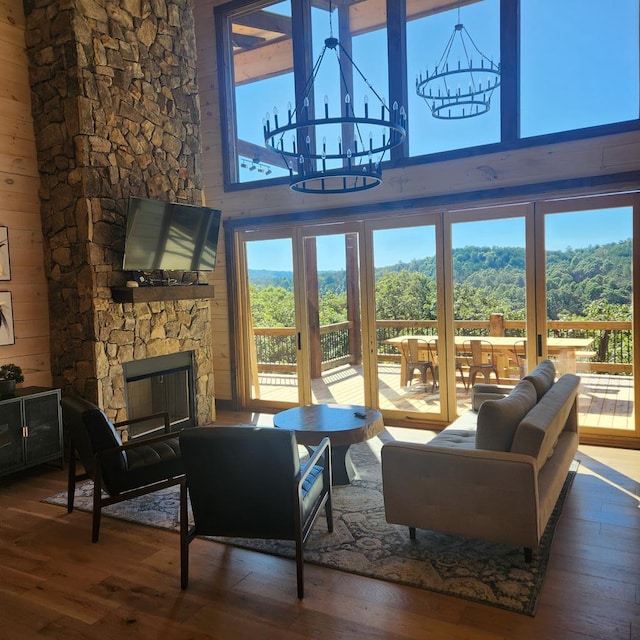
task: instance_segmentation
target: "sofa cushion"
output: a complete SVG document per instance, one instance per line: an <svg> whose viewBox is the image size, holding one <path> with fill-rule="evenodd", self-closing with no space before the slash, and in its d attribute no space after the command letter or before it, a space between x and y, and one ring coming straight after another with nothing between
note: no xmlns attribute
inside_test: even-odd
<svg viewBox="0 0 640 640"><path fill-rule="evenodd" d="M494 400L485 400L480 407L478 413L476 437L476 449L481 449L497 451L510 451L514 437L519 424L536 403L537 397L536 390L531 381L523 379L514 387L510 394L503 398Z"/></svg>
<svg viewBox="0 0 640 640"><path fill-rule="evenodd" d="M547 359L540 362L528 375L523 378L532 382L536 390L537 396L537 401L539 401L550 388L554 384L556 372L555 367L552 361Z"/></svg>
<svg viewBox="0 0 640 640"><path fill-rule="evenodd" d="M429 441L429 445L460 449L475 449L475 441L477 417L476 413L471 411L467 411L462 414L450 425Z"/></svg>
<svg viewBox="0 0 640 640"><path fill-rule="evenodd" d="M499 399L506 396L513 390L512 386L501 385L486 383L477 383L473 385L471 392L471 396L472 410L477 412L484 401L490 399Z"/></svg>
<svg viewBox="0 0 640 640"><path fill-rule="evenodd" d="M575 418L576 406L576 398L580 380L578 376L571 374L565 374L560 378L519 424L512 443L511 452L526 455L536 458L539 469L552 456L559 437L568 424L578 424ZM572 411L574 415L570 418Z"/></svg>

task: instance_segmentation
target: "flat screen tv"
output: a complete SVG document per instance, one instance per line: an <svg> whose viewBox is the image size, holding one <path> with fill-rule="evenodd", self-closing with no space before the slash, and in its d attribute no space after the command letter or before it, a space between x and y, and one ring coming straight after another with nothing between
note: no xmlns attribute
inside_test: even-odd
<svg viewBox="0 0 640 640"><path fill-rule="evenodd" d="M220 210L202 206L178 203L171 203L144 198L130 197L129 202L123 266L123 270L138 271L214 271L221 216Z"/></svg>

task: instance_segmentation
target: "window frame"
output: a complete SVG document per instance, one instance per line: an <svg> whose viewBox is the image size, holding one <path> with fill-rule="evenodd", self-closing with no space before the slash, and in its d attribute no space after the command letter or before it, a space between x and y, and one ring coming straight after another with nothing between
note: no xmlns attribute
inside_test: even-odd
<svg viewBox="0 0 640 640"><path fill-rule="evenodd" d="M519 81L520 61L519 27L520 23L520 0L500 0L500 58L501 62L500 121L500 141L492 143L413 156L408 156L408 141L392 150L389 158L382 163L384 169L405 167L478 156L494 153L568 142L634 131L640 129L640 117L636 119L520 138L520 85ZM288 177L278 177L242 182L238 181L236 142L237 138L235 94L235 87L232 75L232 65L227 62L232 56L229 25L234 17L271 5L273 0L232 0L214 8L221 125L224 191L230 192L288 183ZM387 24L388 78L389 94L401 98L402 103L407 104L409 87L406 53L406 1L386 1ZM292 37L294 80L296 95L300 95L313 66L311 47L305 45L312 40L299 34L310 33L312 0L291 0Z"/></svg>

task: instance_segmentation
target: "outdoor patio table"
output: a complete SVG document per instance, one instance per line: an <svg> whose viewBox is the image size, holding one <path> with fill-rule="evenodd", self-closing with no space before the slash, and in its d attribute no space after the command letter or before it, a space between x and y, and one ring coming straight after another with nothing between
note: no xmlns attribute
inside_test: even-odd
<svg viewBox="0 0 640 640"><path fill-rule="evenodd" d="M590 349L593 343L593 338L564 338L548 337L547 342L547 353L558 360L558 373L576 373L576 352ZM486 340L492 344L499 360L499 368L505 371L507 359L513 358L514 342L520 338L503 336L478 336L478 339ZM427 340L438 340L438 335L401 335L382 341L396 347L401 354L401 365L400 370L401 386L406 386L408 382L406 378L406 368L400 347L401 340L408 338L421 338ZM474 336L454 336L455 346L463 346L464 342L472 340Z"/></svg>

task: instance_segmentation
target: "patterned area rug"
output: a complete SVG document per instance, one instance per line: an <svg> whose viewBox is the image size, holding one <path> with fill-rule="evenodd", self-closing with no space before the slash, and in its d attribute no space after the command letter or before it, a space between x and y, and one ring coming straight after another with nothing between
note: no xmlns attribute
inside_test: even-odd
<svg viewBox="0 0 640 640"><path fill-rule="evenodd" d="M380 460L380 450L384 440L390 437L385 431L379 438L352 447L352 459L360 477L350 485L334 488L334 533L328 534L323 514L318 520L305 548L305 561L343 571L407 585L487 604L528 615L534 615L547 566L553 536L567 494L577 471L578 463L574 462L539 549L534 552L532 564L526 565L522 548L418 530L416 541L410 541L407 527L388 524L384 516ZM177 486L166 490L107 507L102 513L113 517L162 528L179 530L179 498ZM266 553L294 558L294 542L215 538L214 540ZM91 511L91 482L77 486L75 505L80 510ZM66 505L66 491L44 500L49 503Z"/></svg>

